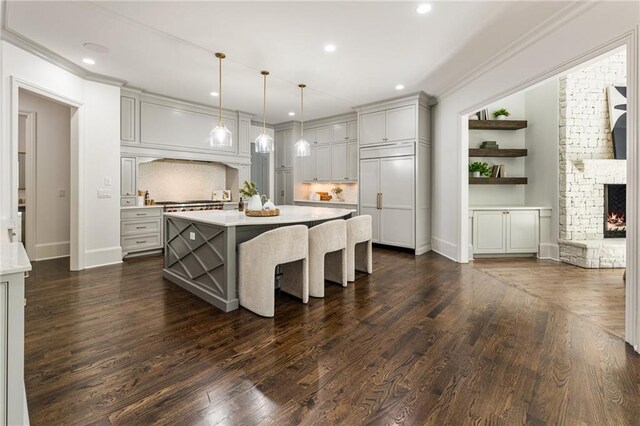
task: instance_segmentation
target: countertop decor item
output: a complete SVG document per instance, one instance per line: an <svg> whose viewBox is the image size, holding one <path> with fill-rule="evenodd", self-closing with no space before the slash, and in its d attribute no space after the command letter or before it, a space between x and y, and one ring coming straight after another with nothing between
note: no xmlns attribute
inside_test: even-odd
<svg viewBox="0 0 640 426"><path fill-rule="evenodd" d="M469 172L472 177L486 177L490 176L492 171L487 162L474 162L469 165Z"/></svg>
<svg viewBox="0 0 640 426"><path fill-rule="evenodd" d="M246 210L262 211L262 204L260 196L257 191L256 186L254 182L244 181L243 187L239 189L240 195L247 200Z"/></svg>
<svg viewBox="0 0 640 426"><path fill-rule="evenodd" d="M222 60L227 56L223 53L217 52L215 55L219 62L219 97L218 95L219 103L219 117L218 124L210 133L210 145L212 148L219 147L229 147L233 144L231 131L225 126L222 114Z"/></svg>
<svg viewBox="0 0 640 426"><path fill-rule="evenodd" d="M261 71L261 73L263 76L263 125L262 132L255 140L255 151L258 153L268 153L274 151L274 142L272 137L267 133L266 128L266 97L267 99L266 90L266 78L269 72L265 70Z"/></svg>
<svg viewBox="0 0 640 426"><path fill-rule="evenodd" d="M304 101L303 92L306 85L304 84L299 84L298 87L300 88L301 98L301 135L299 140L295 144L295 151L297 157L307 157L311 156L311 149L310 145L304 138Z"/></svg>
<svg viewBox="0 0 640 426"><path fill-rule="evenodd" d="M281 211L277 208L273 210L245 210L245 215L251 217L268 217L279 216Z"/></svg>
<svg viewBox="0 0 640 426"><path fill-rule="evenodd" d="M339 201L343 201L343 190L340 186L336 186L332 188L331 191L336 197Z"/></svg>
<svg viewBox="0 0 640 426"><path fill-rule="evenodd" d="M498 120L506 120L509 115L510 117L510 114L507 109L503 108L501 108L493 112L493 116Z"/></svg>

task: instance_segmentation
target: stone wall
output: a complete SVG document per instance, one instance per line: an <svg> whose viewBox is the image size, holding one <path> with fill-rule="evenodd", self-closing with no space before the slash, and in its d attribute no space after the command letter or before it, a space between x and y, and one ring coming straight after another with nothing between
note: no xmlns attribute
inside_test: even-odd
<svg viewBox="0 0 640 426"><path fill-rule="evenodd" d="M614 160L607 99L607 88L612 85L626 85L626 53L622 51L611 55L567 75L560 80L559 160L560 170L559 178L560 200L559 208L560 216L560 254L561 260L587 267L600 267L598 262L571 261L576 257L576 246L565 243L604 240L603 220L604 214L604 184L626 184L626 160ZM620 266L621 260L606 262L606 266L613 265ZM606 247L606 243L598 245L589 244L590 247ZM592 251L589 257L601 257Z"/></svg>

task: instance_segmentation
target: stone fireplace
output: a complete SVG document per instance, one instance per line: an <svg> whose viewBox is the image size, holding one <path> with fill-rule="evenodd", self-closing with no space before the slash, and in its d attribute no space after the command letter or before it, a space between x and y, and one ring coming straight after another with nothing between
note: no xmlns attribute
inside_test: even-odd
<svg viewBox="0 0 640 426"><path fill-rule="evenodd" d="M561 261L587 268L612 268L625 266L626 242L624 235L627 226L624 220L626 196L626 160L615 160L611 135L607 99L607 88L612 85L626 85L626 55L622 50L567 75L560 80L560 142L559 146L560 182L559 216L560 220L559 250Z"/></svg>

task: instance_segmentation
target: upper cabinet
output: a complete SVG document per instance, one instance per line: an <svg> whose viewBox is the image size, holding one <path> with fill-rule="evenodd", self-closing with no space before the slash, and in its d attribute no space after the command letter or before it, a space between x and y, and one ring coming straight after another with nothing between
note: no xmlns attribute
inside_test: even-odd
<svg viewBox="0 0 640 426"><path fill-rule="evenodd" d="M121 157L121 196L137 196L136 181L136 157Z"/></svg>
<svg viewBox="0 0 640 426"><path fill-rule="evenodd" d="M352 121L344 122L332 124L331 129L331 138L332 142L336 142L353 141L357 140L357 121L356 120Z"/></svg>
<svg viewBox="0 0 640 426"><path fill-rule="evenodd" d="M133 97L121 96L121 140L127 142L135 142L135 116L136 118L135 109L136 101Z"/></svg>
<svg viewBox="0 0 640 426"><path fill-rule="evenodd" d="M279 169L284 168L293 168L293 130L284 130L275 132L275 168Z"/></svg>
<svg viewBox="0 0 640 426"><path fill-rule="evenodd" d="M327 124L327 126L323 126L310 128L304 130L304 137L310 145L318 145L327 144L331 142L330 132L330 128Z"/></svg>
<svg viewBox="0 0 640 426"><path fill-rule="evenodd" d="M366 113L360 115L360 137L359 141L361 145L368 145L413 140L417 140L416 127L417 118L415 105L410 105Z"/></svg>
<svg viewBox="0 0 640 426"><path fill-rule="evenodd" d="M331 146L331 180L335 182L346 182L357 181L357 174L358 152L357 141L343 142L334 142Z"/></svg>

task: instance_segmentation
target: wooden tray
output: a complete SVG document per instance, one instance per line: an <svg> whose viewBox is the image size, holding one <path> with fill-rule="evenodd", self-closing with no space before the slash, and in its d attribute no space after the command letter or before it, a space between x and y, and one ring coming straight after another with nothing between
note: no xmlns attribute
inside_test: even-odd
<svg viewBox="0 0 640 426"><path fill-rule="evenodd" d="M276 208L275 210L261 210L259 211L245 210L245 215L251 217L268 217L279 216L280 214L280 210Z"/></svg>

